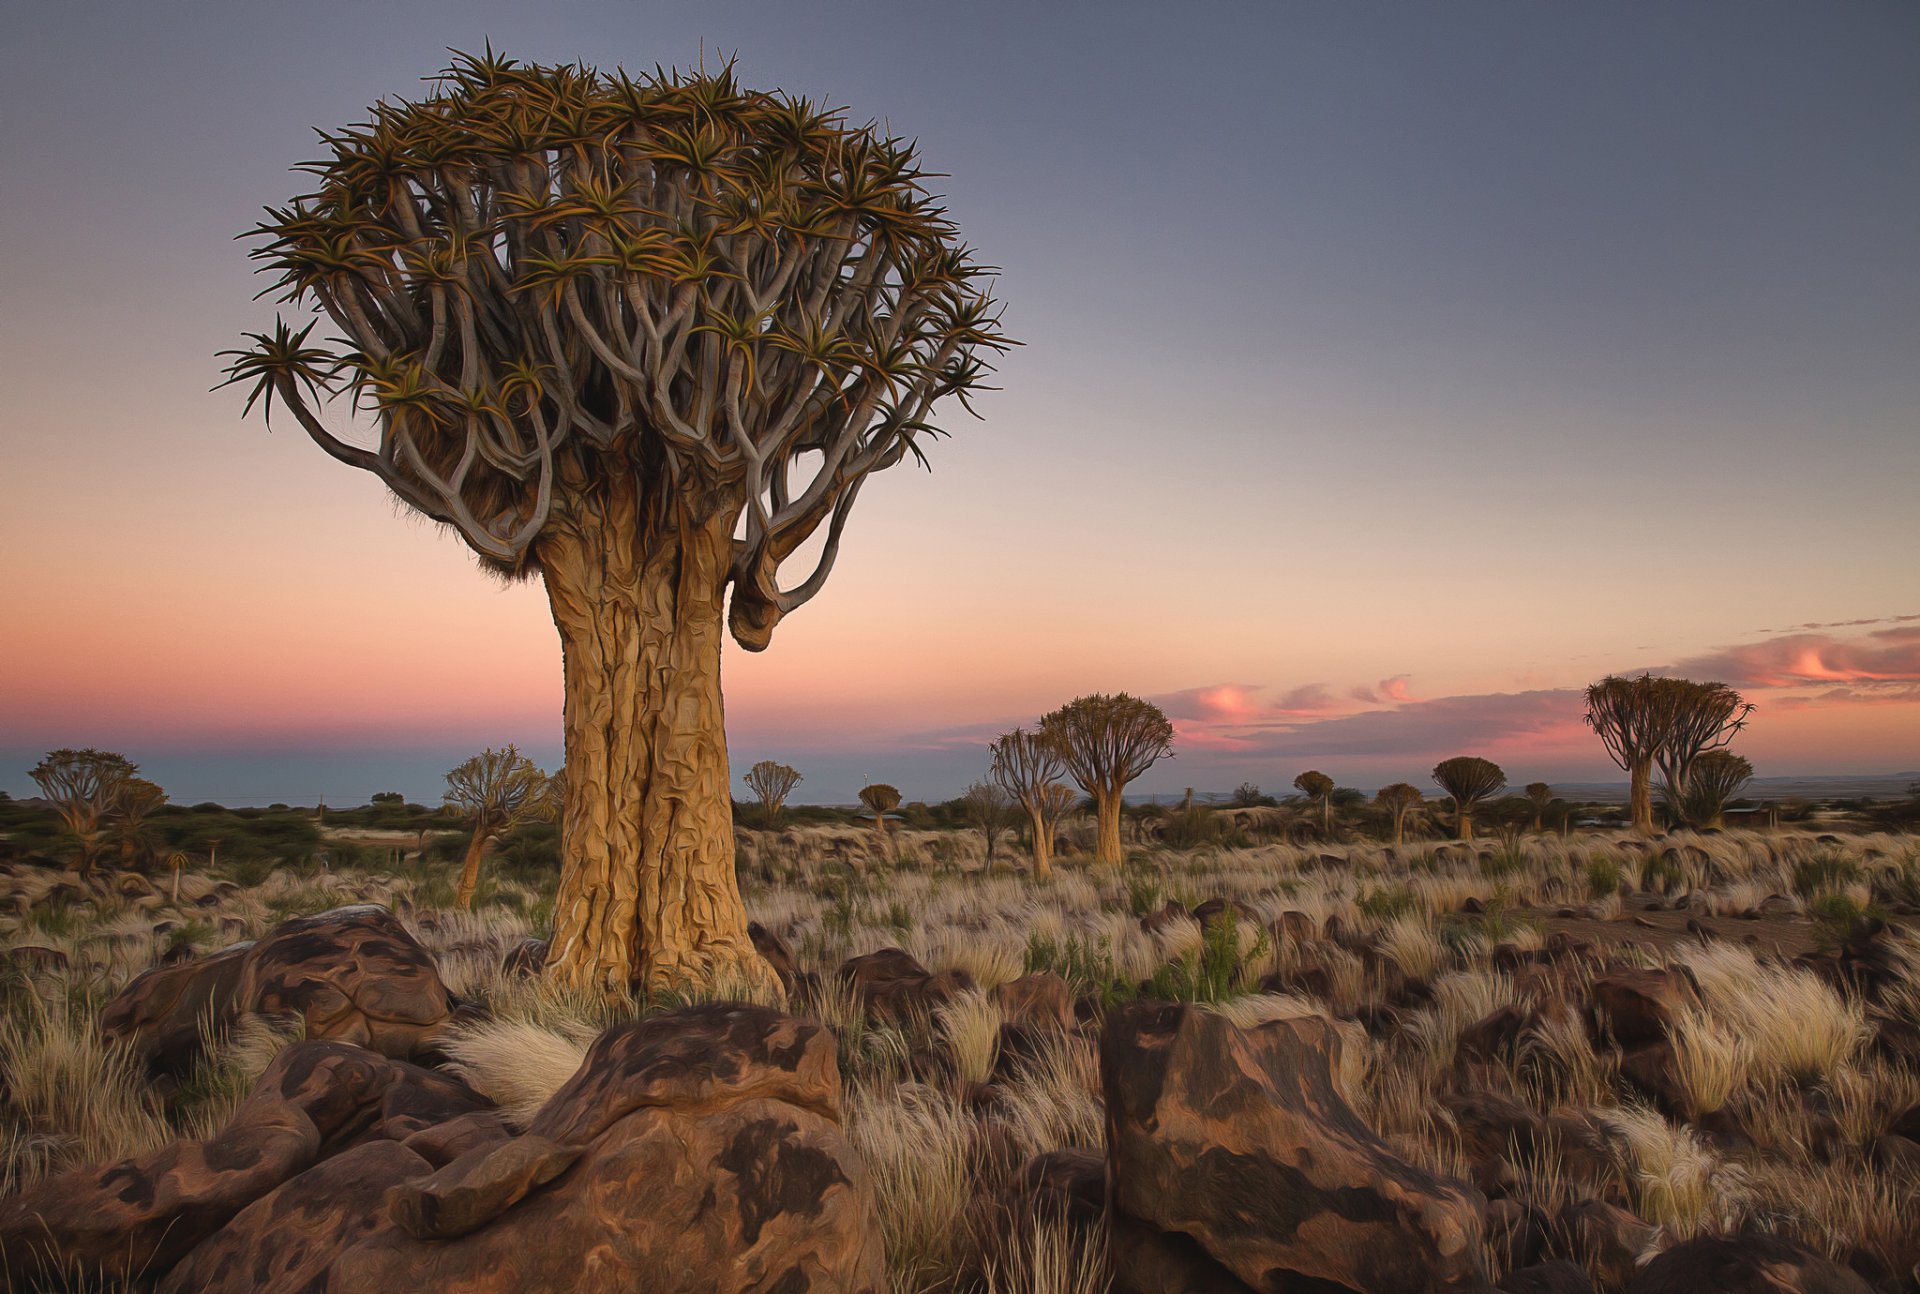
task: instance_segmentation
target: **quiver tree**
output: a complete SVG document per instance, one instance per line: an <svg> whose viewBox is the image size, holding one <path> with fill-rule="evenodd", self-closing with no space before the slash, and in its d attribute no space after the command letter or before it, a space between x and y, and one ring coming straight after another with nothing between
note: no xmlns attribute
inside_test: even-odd
<svg viewBox="0 0 1920 1294"><path fill-rule="evenodd" d="M1454 801L1458 840L1473 839L1472 815L1476 806L1505 787L1506 777L1498 765L1480 757L1460 756L1441 761L1432 771L1432 779Z"/></svg>
<svg viewBox="0 0 1920 1294"><path fill-rule="evenodd" d="M863 787L858 793L860 803L869 810L873 817L876 830L885 835L888 830L885 816L898 807L901 801L901 793L890 784L878 783Z"/></svg>
<svg viewBox="0 0 1920 1294"><path fill-rule="evenodd" d="M748 789L752 791L761 804L763 826L770 830L777 826L779 813L792 790L803 780L801 774L790 766L770 760L762 760L753 765L743 780Z"/></svg>
<svg viewBox="0 0 1920 1294"><path fill-rule="evenodd" d="M461 870L454 905L463 910L471 907L484 852L495 839L528 822L552 817L556 809L551 781L511 744L503 750L488 749L457 766L446 774L445 808L448 813L469 822L472 832Z"/></svg>
<svg viewBox="0 0 1920 1294"><path fill-rule="evenodd" d="M1408 818L1424 804L1424 798L1419 789L1407 783L1401 782L1382 787L1375 795L1375 800L1390 817L1393 845L1403 844L1405 824Z"/></svg>
<svg viewBox="0 0 1920 1294"><path fill-rule="evenodd" d="M126 783L137 777L138 767L120 754L89 748L77 750L65 748L51 751L28 773L78 844L77 869L83 875L90 875L99 846L105 821L117 808Z"/></svg>
<svg viewBox="0 0 1920 1294"><path fill-rule="evenodd" d="M118 846L123 864L129 866L143 866L152 861L154 854L154 837L150 822L151 816L167 803L167 794L160 786L146 778L135 776L121 782L111 808L110 828Z"/></svg>
<svg viewBox="0 0 1920 1294"><path fill-rule="evenodd" d="M970 783L961 796L961 810L967 823L981 831L985 842L985 864L990 868L995 855L998 838L1012 825L1014 801L1007 791L994 781Z"/></svg>
<svg viewBox="0 0 1920 1294"><path fill-rule="evenodd" d="M1532 829L1536 832L1543 830L1544 816L1553 799L1553 791L1551 785L1543 782L1535 782L1527 785L1524 792L1533 807Z"/></svg>
<svg viewBox="0 0 1920 1294"><path fill-rule="evenodd" d="M1722 826L1725 807L1742 791L1753 776L1753 765L1745 758L1726 750L1712 750L1700 754L1691 764L1684 786L1679 789L1663 782L1661 790L1670 810L1679 821L1693 828L1718 828Z"/></svg>
<svg viewBox="0 0 1920 1294"><path fill-rule="evenodd" d="M1330 834L1330 812L1331 800L1336 784L1330 776L1316 770L1310 770L1297 775L1292 784L1311 803L1317 804L1322 808L1323 834Z"/></svg>
<svg viewBox="0 0 1920 1294"><path fill-rule="evenodd" d="M1094 800L1097 823L1095 863L1117 867L1122 860L1120 822L1124 788L1162 758L1172 756L1173 725L1156 705L1124 693L1084 695L1043 717L1040 727L1041 738L1056 748L1069 775Z"/></svg>
<svg viewBox="0 0 1920 1294"><path fill-rule="evenodd" d="M325 346L284 322L233 358L228 377L281 404L328 455L376 476L407 506L455 531L493 572L544 580L563 651L567 792L549 977L566 986L710 980L728 967L768 984L772 973L753 950L735 881L720 677L722 625L749 651L766 648L777 621L818 593L832 569L849 513L866 478L920 452L939 402L980 390L1004 338L978 265L924 185L913 146L805 100L742 89L731 71L634 77L577 66L524 66L490 55L458 58L423 101L383 100L363 123L325 135L313 191L268 212L256 254L288 301L321 310L345 340ZM320 407L334 397L374 420L371 447L330 430ZM824 528L806 573L782 580L781 565Z"/></svg>
<svg viewBox="0 0 1920 1294"><path fill-rule="evenodd" d="M1588 687L1585 721L1598 734L1613 761L1630 775L1629 800L1633 830L1650 835L1654 829L1651 794L1652 774L1657 763L1671 787L1683 788L1687 766L1703 751L1724 746L1743 726L1753 707L1726 685L1644 675L1634 678L1610 676Z"/></svg>
<svg viewBox="0 0 1920 1294"><path fill-rule="evenodd" d="M1072 793L1060 779L1065 769L1059 749L1039 733L1018 727L994 740L990 746L991 777L1005 790L1028 816L1031 831L1034 874L1037 880L1050 876L1054 835L1060 818L1072 804Z"/></svg>

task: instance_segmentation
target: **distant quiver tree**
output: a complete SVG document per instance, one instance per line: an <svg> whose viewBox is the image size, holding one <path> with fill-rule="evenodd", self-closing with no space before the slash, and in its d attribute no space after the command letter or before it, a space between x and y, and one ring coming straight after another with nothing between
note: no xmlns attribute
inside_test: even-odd
<svg viewBox="0 0 1920 1294"><path fill-rule="evenodd" d="M1754 774L1753 766L1746 758L1726 750L1710 750L1694 759L1682 789L1662 783L1662 793L1675 817L1685 825L1696 828L1720 828L1726 806L1743 790Z"/></svg>
<svg viewBox="0 0 1920 1294"><path fill-rule="evenodd" d="M122 755L93 748L77 749L64 748L51 751L29 771L29 775L78 844L77 869L83 876L91 873L101 840L105 819L117 809L126 784L138 776L138 767Z"/></svg>
<svg viewBox="0 0 1920 1294"><path fill-rule="evenodd" d="M468 822L472 832L454 896L457 909L471 908L484 855L492 841L526 823L555 816L554 783L511 743L503 750L489 748L446 773L445 811Z"/></svg>
<svg viewBox="0 0 1920 1294"><path fill-rule="evenodd" d="M1505 787L1507 778L1498 765L1481 757L1457 756L1443 761L1434 767L1431 774L1434 782L1452 798L1455 806L1457 837L1461 840L1473 839L1472 816L1476 806Z"/></svg>
<svg viewBox="0 0 1920 1294"><path fill-rule="evenodd" d="M1376 793L1375 800L1390 816L1393 845L1403 844L1405 824L1409 816L1424 803L1424 797L1419 789L1404 781L1383 787Z"/></svg>
<svg viewBox="0 0 1920 1294"><path fill-rule="evenodd" d="M1629 808L1633 830L1646 836L1654 830L1651 789L1653 773L1657 764L1672 787L1683 789L1688 766L1704 751L1725 746L1742 727L1754 707L1725 685L1642 674L1636 678L1609 676L1587 688L1586 724L1596 732L1614 763L1629 773Z"/></svg>
<svg viewBox="0 0 1920 1294"><path fill-rule="evenodd" d="M283 406L327 455L376 476L407 506L452 530L498 575L543 579L563 647L567 795L549 977L572 987L709 981L725 970L771 985L772 972L753 950L734 876L720 673L722 623L746 649L765 649L779 620L821 591L857 496L870 475L920 453L938 404L983 389L990 354L1008 346L979 265L925 185L913 146L807 100L743 89L731 70L634 76L577 65L527 66L491 54L458 57L421 101L382 100L362 123L324 135L311 191L267 212L256 253L286 301L320 310L345 339L328 345L284 321L233 356L228 378ZM783 581L781 565L824 529L807 572ZM372 415L372 444L341 429L353 412ZM347 412L322 418L334 396Z"/></svg>
<svg viewBox="0 0 1920 1294"><path fill-rule="evenodd" d="M1160 759L1172 756L1173 727L1163 712L1152 703L1123 693L1083 695L1042 718L1041 736L1059 751L1066 770L1082 790L1094 799L1097 824L1095 864L1117 867L1122 860L1120 818L1124 788Z"/></svg>
<svg viewBox="0 0 1920 1294"><path fill-rule="evenodd" d="M1311 802L1321 806L1323 819L1323 833L1330 833L1330 810L1331 800L1336 784L1333 778L1317 770L1310 770L1300 774L1293 779L1292 786Z"/></svg>
<svg viewBox="0 0 1920 1294"><path fill-rule="evenodd" d="M1071 793L1060 780L1065 770L1060 750L1039 732L1019 727L995 739L990 746L991 777L1027 814L1031 831L1034 878L1043 880L1051 875L1053 838L1060 818L1071 804Z"/></svg>
<svg viewBox="0 0 1920 1294"><path fill-rule="evenodd" d="M859 800L873 815L876 830L884 835L888 830L885 815L898 807L901 801L901 793L891 784L877 783L863 787L858 793Z"/></svg>
<svg viewBox="0 0 1920 1294"><path fill-rule="evenodd" d="M990 868L994 858L998 839L1013 823L1014 798L994 780L971 783L960 796L963 815L968 824L980 830L985 842L984 862Z"/></svg>
<svg viewBox="0 0 1920 1294"><path fill-rule="evenodd" d="M803 779L801 774L793 767L771 760L763 760L754 764L742 780L761 803L763 826L770 830L777 826L780 812L788 796Z"/></svg>
<svg viewBox="0 0 1920 1294"><path fill-rule="evenodd" d="M1553 799L1553 790L1550 784L1542 782L1535 782L1527 785L1524 791L1533 808L1532 829L1537 832L1543 830L1544 816Z"/></svg>

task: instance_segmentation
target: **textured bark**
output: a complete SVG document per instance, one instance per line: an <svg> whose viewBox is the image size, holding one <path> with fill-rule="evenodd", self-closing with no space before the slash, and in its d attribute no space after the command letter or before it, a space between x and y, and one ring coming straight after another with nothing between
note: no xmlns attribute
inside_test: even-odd
<svg viewBox="0 0 1920 1294"><path fill-rule="evenodd" d="M632 475L617 474L569 499L569 512L541 540L539 556L564 657L567 786L562 829L563 870L546 973L561 986L610 990L706 982L730 972L771 986L775 976L752 946L736 882L720 671L725 582L731 557L733 507L710 500L640 495Z"/></svg>
<svg viewBox="0 0 1920 1294"><path fill-rule="evenodd" d="M476 889L481 862L490 838L484 828L476 827L465 855L455 898L455 907L462 910L470 909Z"/></svg>
<svg viewBox="0 0 1920 1294"><path fill-rule="evenodd" d="M1045 879L1050 877L1052 868L1052 830L1044 815L1036 809L1029 809L1032 838L1032 854L1035 879Z"/></svg>
<svg viewBox="0 0 1920 1294"><path fill-rule="evenodd" d="M1456 800L1457 832L1457 839L1463 841L1473 840L1472 817L1471 809L1462 805Z"/></svg>
<svg viewBox="0 0 1920 1294"><path fill-rule="evenodd" d="M1650 778L1652 759L1650 755L1634 760L1630 772L1630 806L1633 831L1641 835L1652 835L1654 830L1650 789Z"/></svg>
<svg viewBox="0 0 1920 1294"><path fill-rule="evenodd" d="M1120 791L1103 788L1096 796L1096 813L1098 828L1094 863L1104 866L1119 866L1123 860L1121 837L1121 815L1122 797Z"/></svg>

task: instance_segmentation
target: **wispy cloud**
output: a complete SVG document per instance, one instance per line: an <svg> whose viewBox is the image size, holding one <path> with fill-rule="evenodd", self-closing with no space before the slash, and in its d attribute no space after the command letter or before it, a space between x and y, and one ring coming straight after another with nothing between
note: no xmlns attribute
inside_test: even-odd
<svg viewBox="0 0 1920 1294"><path fill-rule="evenodd" d="M1845 638L1822 632L1797 633L1760 642L1736 645L1679 662L1671 671L1689 677L1718 680L1740 688L1786 689L1825 685L1844 685L1861 688L1920 683L1920 625L1884 628L1868 634Z"/></svg>

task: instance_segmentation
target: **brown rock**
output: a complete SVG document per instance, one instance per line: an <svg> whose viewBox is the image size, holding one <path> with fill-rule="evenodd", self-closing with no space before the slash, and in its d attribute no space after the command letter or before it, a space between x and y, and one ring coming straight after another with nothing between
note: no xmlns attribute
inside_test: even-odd
<svg viewBox="0 0 1920 1294"><path fill-rule="evenodd" d="M418 1081L423 1072L356 1047L324 1042L296 1042L278 1054L223 1130L206 1141L182 1140L146 1155L56 1175L0 1203L0 1270L18 1281L43 1265L62 1272L75 1267L113 1279L162 1272L239 1211L328 1154L364 1135L375 1134L386 1116L386 1098L394 1087Z"/></svg>
<svg viewBox="0 0 1920 1294"><path fill-rule="evenodd" d="M1185 907L1176 900L1168 899L1161 908L1140 918L1139 924L1143 932L1150 934L1157 934L1182 919L1191 915Z"/></svg>
<svg viewBox="0 0 1920 1294"><path fill-rule="evenodd" d="M1577 1253L1589 1259L1603 1285L1620 1289L1634 1276L1640 1257L1649 1251L1657 1238L1658 1230L1622 1208L1598 1199L1587 1199L1563 1208L1559 1218Z"/></svg>
<svg viewBox="0 0 1920 1294"><path fill-rule="evenodd" d="M1332 1078L1340 1042L1330 1022L1310 1016L1242 1030L1220 1015L1184 1004L1135 1004L1110 1014L1101 1053L1113 1205L1118 1212L1166 1232L1182 1232L1242 1283L1274 1294L1302 1284L1298 1277L1324 1281L1364 1294L1415 1294L1483 1287L1479 1248L1483 1201L1468 1187L1439 1178L1397 1158L1342 1100Z"/></svg>
<svg viewBox="0 0 1920 1294"><path fill-rule="evenodd" d="M549 941L529 936L524 938L507 950L502 959L502 971L507 974L522 976L537 976L543 970L549 949Z"/></svg>
<svg viewBox="0 0 1920 1294"><path fill-rule="evenodd" d="M1620 1045L1629 1046L1664 1040L1675 1019L1683 1010L1700 1007L1700 999L1689 978L1677 969L1618 968L1595 978L1589 994L1589 1011L1597 1032L1609 1033Z"/></svg>
<svg viewBox="0 0 1920 1294"><path fill-rule="evenodd" d="M155 1075L186 1077L204 1051L203 1022L222 1032L235 1017L237 994L245 959L255 945L242 943L206 957L175 964L152 967L136 976L101 1012L99 1028L105 1039L127 1043Z"/></svg>
<svg viewBox="0 0 1920 1294"><path fill-rule="evenodd" d="M930 1015L957 995L974 987L971 977L963 970L948 970L936 975L930 973L909 954L893 947L849 959L839 968L839 977L850 985L870 1017L904 1022L909 1017Z"/></svg>
<svg viewBox="0 0 1920 1294"><path fill-rule="evenodd" d="M302 1018L307 1037L351 1043L400 1059L418 1053L449 1020L454 1005L429 954L388 910L374 905L361 905L288 920L260 941L247 960L238 991L242 1009L265 1015Z"/></svg>
<svg viewBox="0 0 1920 1294"><path fill-rule="evenodd" d="M1439 1100L1452 1115L1460 1135L1462 1151L1472 1168L1474 1185L1483 1192L1496 1193L1504 1189L1512 1179L1512 1162L1535 1157L1544 1120L1533 1110L1513 1099L1490 1091L1477 1089L1444 1094Z"/></svg>
<svg viewBox="0 0 1920 1294"><path fill-rule="evenodd" d="M1566 1260L1554 1260L1547 1263L1520 1268L1511 1272L1494 1287L1505 1294L1594 1294L1594 1285L1584 1269Z"/></svg>
<svg viewBox="0 0 1920 1294"><path fill-rule="evenodd" d="M1547 1244L1551 1227L1550 1220L1539 1208L1516 1199L1508 1198L1490 1201L1485 1214L1484 1223L1489 1249L1499 1257L1501 1267L1512 1273L1539 1263Z"/></svg>
<svg viewBox="0 0 1920 1294"><path fill-rule="evenodd" d="M1700 1237L1672 1246L1651 1261L1629 1287L1629 1294L1774 1294L1873 1294L1870 1286L1855 1273L1783 1237L1762 1232L1729 1237Z"/></svg>
<svg viewBox="0 0 1920 1294"><path fill-rule="evenodd" d="M1123 1216L1114 1216L1109 1223L1109 1253L1113 1275L1112 1294L1253 1294L1254 1288L1239 1279L1233 1272L1213 1259L1199 1244L1185 1234L1165 1232ZM1293 1287L1282 1285L1275 1288L1283 1291Z"/></svg>
<svg viewBox="0 0 1920 1294"><path fill-rule="evenodd" d="M1048 972L1035 972L996 986L991 995L1007 1023L1044 1032L1068 1032L1074 1027L1075 1019L1071 988L1061 976Z"/></svg>
<svg viewBox="0 0 1920 1294"><path fill-rule="evenodd" d="M799 975L799 967L790 947L781 937L758 922L749 922L748 933L755 949L772 968L779 979L785 992L792 993Z"/></svg>

